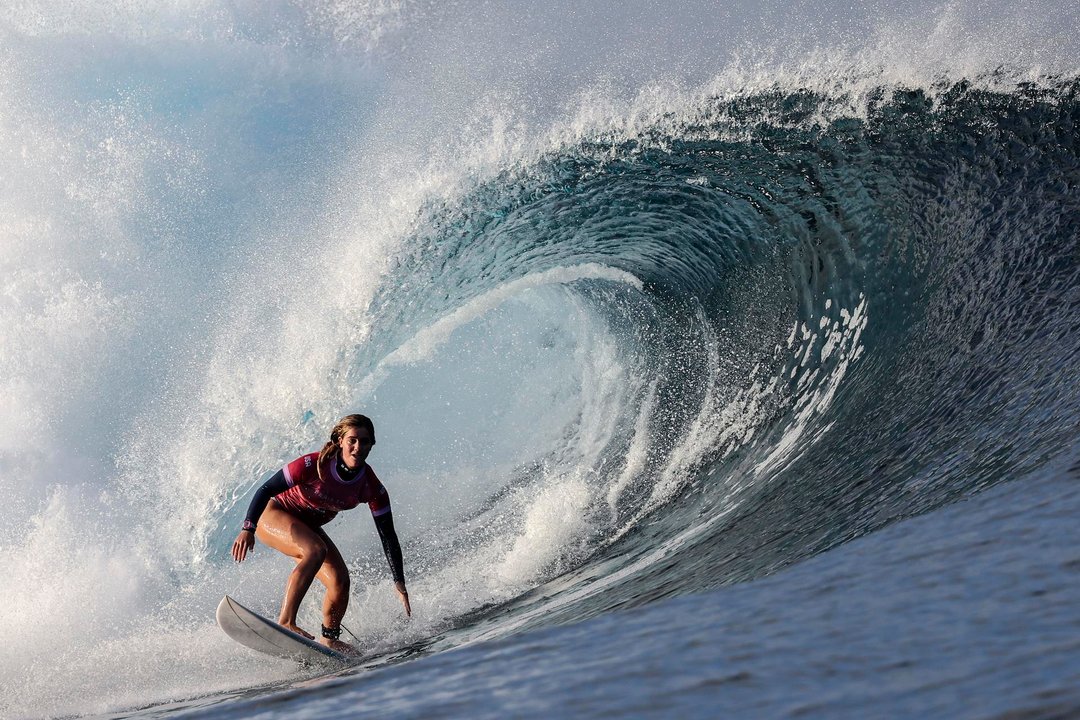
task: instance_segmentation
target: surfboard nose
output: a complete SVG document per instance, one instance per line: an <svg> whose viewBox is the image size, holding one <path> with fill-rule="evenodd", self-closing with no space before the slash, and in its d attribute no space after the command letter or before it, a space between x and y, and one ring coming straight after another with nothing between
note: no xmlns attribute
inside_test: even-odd
<svg viewBox="0 0 1080 720"><path fill-rule="evenodd" d="M336 666L350 663L350 659L342 654L288 630L247 608L226 594L219 603L215 615L218 624L229 637L248 648L273 656L307 664Z"/></svg>

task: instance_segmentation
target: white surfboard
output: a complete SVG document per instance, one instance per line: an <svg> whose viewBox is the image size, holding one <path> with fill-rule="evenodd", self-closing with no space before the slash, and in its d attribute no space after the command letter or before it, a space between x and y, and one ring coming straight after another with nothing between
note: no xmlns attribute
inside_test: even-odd
<svg viewBox="0 0 1080 720"><path fill-rule="evenodd" d="M218 605L216 613L217 622L227 635L244 646L274 656L312 665L337 666L349 664L350 658L323 645L291 631L250 610L226 595Z"/></svg>

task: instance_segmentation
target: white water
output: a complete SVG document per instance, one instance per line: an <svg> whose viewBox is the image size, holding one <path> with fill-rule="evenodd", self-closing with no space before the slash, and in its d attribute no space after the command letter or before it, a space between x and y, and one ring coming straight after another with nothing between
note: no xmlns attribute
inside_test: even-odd
<svg viewBox="0 0 1080 720"><path fill-rule="evenodd" d="M704 94L782 83L827 86L855 66L867 74L867 87L885 80L922 84L1015 61L1027 73L1076 71L1075 8L1039 4L984 13L960 4L885 13L794 4L718 10L712 3L547 6L523 15L515 5L453 8L411 3L23 3L0 10L0 480L7 511L0 519L0 549L11 564L0 581L9 633L0 653L0 713L19 716L98 712L291 677L289 665L251 666L210 623L212 607L223 592L236 592L264 609L275 607L287 563L264 552L239 569L223 560L234 526L260 477L302 451L318 447L331 420L364 402L379 424L379 447L372 461L391 489L410 562L418 619L403 625L366 517L334 531L361 566L353 602L364 609L363 641L384 650L432 633L444 620L526 590L581 550L588 518L580 511L618 495L623 484L595 488L590 473L614 438L613 420L650 392L601 320L555 284L509 283L427 328L354 386L353 349L373 340L367 310L388 264L429 199L451 200L476 181L584 136L630 137L674 108L674 122ZM481 510L478 505L520 468L542 462L540 477ZM436 553L433 534L465 543L450 558ZM602 267L590 275L634 283ZM707 449L694 444L685 463Z"/></svg>

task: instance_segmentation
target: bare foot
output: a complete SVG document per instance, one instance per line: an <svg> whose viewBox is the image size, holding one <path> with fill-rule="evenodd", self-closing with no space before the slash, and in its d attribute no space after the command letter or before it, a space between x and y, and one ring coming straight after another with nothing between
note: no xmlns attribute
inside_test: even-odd
<svg viewBox="0 0 1080 720"><path fill-rule="evenodd" d="M351 645L342 641L324 637L320 639L324 645L331 649L343 654L353 656L357 656L361 653L358 649Z"/></svg>
<svg viewBox="0 0 1080 720"><path fill-rule="evenodd" d="M314 636L310 634L298 626L293 623L278 623L283 627L291 631L309 639L314 640Z"/></svg>

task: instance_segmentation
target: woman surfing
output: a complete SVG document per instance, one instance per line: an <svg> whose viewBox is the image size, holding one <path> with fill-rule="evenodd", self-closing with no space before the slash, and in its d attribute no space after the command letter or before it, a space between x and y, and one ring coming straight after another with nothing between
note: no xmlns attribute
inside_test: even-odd
<svg viewBox="0 0 1080 720"><path fill-rule="evenodd" d="M348 569L338 549L322 528L341 511L351 509L363 502L368 503L406 615L411 617L411 608L404 580L402 554L393 523L388 492L365 460L376 442L373 422L364 415L354 414L343 417L332 429L330 439L319 452L303 455L279 470L257 490L249 506L243 527L232 547L233 559L241 563L254 546L256 537L264 544L294 559L297 563L288 578L278 624L313 640L312 635L297 626L297 613L301 602L316 577L327 588L323 604L322 643L339 652L356 653L355 648L339 640L342 620L349 602L350 580Z"/></svg>

